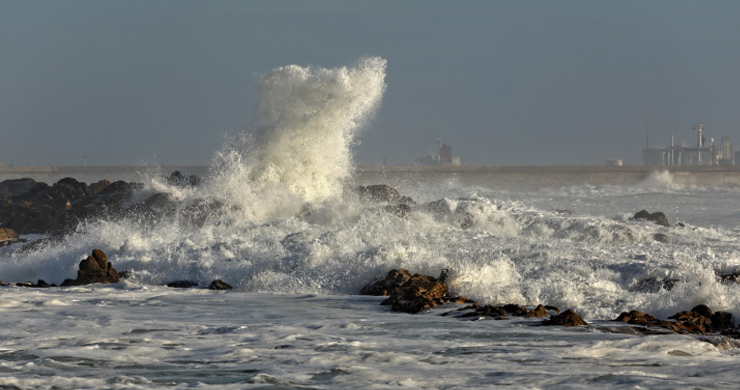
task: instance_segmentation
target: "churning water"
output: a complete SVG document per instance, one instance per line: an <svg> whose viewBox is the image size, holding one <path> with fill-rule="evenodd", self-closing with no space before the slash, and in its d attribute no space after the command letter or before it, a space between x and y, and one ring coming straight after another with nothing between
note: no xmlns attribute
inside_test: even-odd
<svg viewBox="0 0 740 390"><path fill-rule="evenodd" d="M175 187L153 177L130 203L140 202L156 192L168 192L178 203L178 212L158 220L89 221L63 242L23 254L14 245L1 249L0 278L5 281L45 280L54 284L75 276L78 264L94 247L104 250L117 270L131 270L133 276L119 284L35 290L8 287L0 291L0 388L448 388L508 387L515 388L676 388L735 388L738 350L683 335L639 335L607 332L609 321L623 311L639 309L663 318L701 303L740 315L740 292L735 284L722 283L716 275L740 271L740 189L675 185L669 174L656 174L644 182L626 186L575 186L522 192L506 187L464 187L447 178L403 185L403 192L419 202L404 218L384 211L381 206L362 202L353 191L351 148L355 137L379 106L385 87L385 60L373 56L347 68L327 69L285 66L259 79L260 102L251 131L236 135L215 157L210 173L198 187ZM537 327L535 320L467 321L438 315L451 307L416 315L390 313L379 298L355 296L363 285L398 267L436 276L443 267L452 269L448 282L455 295L464 295L484 303L547 304L575 310L595 326L575 329ZM205 285L218 277L235 286L235 291L177 290L162 287L167 282L186 279ZM629 218L642 208L667 213L671 228ZM218 206L194 223L191 205L204 203ZM673 285L669 291L659 283L668 279Z"/></svg>

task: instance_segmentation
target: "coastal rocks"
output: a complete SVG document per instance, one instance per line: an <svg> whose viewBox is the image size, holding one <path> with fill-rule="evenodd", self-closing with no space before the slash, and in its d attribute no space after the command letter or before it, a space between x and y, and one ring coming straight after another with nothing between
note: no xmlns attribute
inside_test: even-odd
<svg viewBox="0 0 740 390"><path fill-rule="evenodd" d="M539 318L547 317L551 313L554 315L559 313L559 309L549 306L539 305L530 311L526 307L515 304L509 304L496 306L492 305L480 305L474 304L458 310L467 312L459 316L461 318L470 318L491 317L495 319L507 319L511 316L516 317Z"/></svg>
<svg viewBox="0 0 740 390"><path fill-rule="evenodd" d="M629 312L624 312L617 317L614 321L627 323L631 325L638 325L636 329L645 333L649 333L652 328L660 328L668 330L675 333L692 334L697 334L718 333L729 336L736 337L740 336L734 324L734 319L732 313L721 311L713 312L710 308L705 305L697 305L689 311L680 312L667 318L674 321L661 320L649 314L634 310Z"/></svg>
<svg viewBox="0 0 740 390"><path fill-rule="evenodd" d="M114 215L122 209L121 204L134 192L144 186L140 184L102 181L89 185L71 178L65 178L51 186L36 182L31 179L7 180L0 183L0 226L13 229L20 234L65 234L75 229L79 222L90 218Z"/></svg>
<svg viewBox="0 0 740 390"><path fill-rule="evenodd" d="M645 219L648 221L650 221L662 226L668 227L670 224L666 215L662 212L650 213L644 209L634 214L633 219Z"/></svg>
<svg viewBox="0 0 740 390"><path fill-rule="evenodd" d="M81 262L79 266L78 274L76 279L66 279L61 286L68 286L83 285L95 283L118 283L120 279L117 271L113 268L111 263L107 260L107 256L102 250L94 249L91 255Z"/></svg>
<svg viewBox="0 0 740 390"><path fill-rule="evenodd" d="M542 322L542 325L547 326L560 326L569 327L589 325L583 318L574 311L570 309L564 312L550 317L549 319Z"/></svg>
<svg viewBox="0 0 740 390"><path fill-rule="evenodd" d="M406 269L391 270L385 279L364 287L361 292L362 295L391 295L380 304L391 306L391 310L413 314L446 303L449 299L449 290L447 285L444 281L446 277L446 271L443 271L439 278L418 274L411 275Z"/></svg>

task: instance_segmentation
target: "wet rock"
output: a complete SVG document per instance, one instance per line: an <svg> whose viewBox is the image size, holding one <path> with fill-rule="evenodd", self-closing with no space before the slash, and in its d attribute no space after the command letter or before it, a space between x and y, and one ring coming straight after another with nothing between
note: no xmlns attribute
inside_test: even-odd
<svg viewBox="0 0 740 390"><path fill-rule="evenodd" d="M564 312L550 317L549 319L542 322L542 325L549 326L563 326L568 327L588 325L587 321L584 321L582 317L572 310L570 309Z"/></svg>
<svg viewBox="0 0 740 390"><path fill-rule="evenodd" d="M28 241L24 239L20 239L18 233L12 229L8 228L0 227L0 247L6 246L12 244L25 242Z"/></svg>
<svg viewBox="0 0 740 390"><path fill-rule="evenodd" d="M76 279L66 279L61 286L66 286L83 285L95 283L119 283L120 279L117 271L113 268L111 263L107 260L107 256L102 250L96 249L92 251L92 255L81 261Z"/></svg>
<svg viewBox="0 0 740 390"><path fill-rule="evenodd" d="M180 280L182 281L177 281L171 282L166 284L167 287L174 288L190 288L197 287L199 283L195 282L186 280Z"/></svg>
<svg viewBox="0 0 740 390"><path fill-rule="evenodd" d="M402 197L396 189L384 184L378 184L380 185L360 186L356 190L362 200L377 203L399 203Z"/></svg>
<svg viewBox="0 0 740 390"><path fill-rule="evenodd" d="M722 311L714 312L705 305L697 305L689 311L680 312L667 318L674 321L661 320L649 314L637 311L626 312L621 314L615 321L625 322L632 325L637 325L645 327L644 332L649 332L649 327L654 327L666 329L676 333L702 334L713 333L720 333L730 335L736 334L737 330L734 325L734 319L731 313Z"/></svg>
<svg viewBox="0 0 740 390"><path fill-rule="evenodd" d="M630 287L629 290L630 292L651 293L656 293L661 290L671 291L672 289L679 280L671 278L664 278L652 277L640 281L636 284Z"/></svg>
<svg viewBox="0 0 740 390"><path fill-rule="evenodd" d="M399 217L404 217L409 213L411 212L411 208L409 205L405 204L399 204L397 205L389 205L384 207L383 210L388 213L395 215Z"/></svg>
<svg viewBox="0 0 740 390"><path fill-rule="evenodd" d="M633 219L645 219L653 222L659 225L668 227L670 224L666 215L662 212L650 213L644 209L634 214Z"/></svg>
<svg viewBox="0 0 740 390"><path fill-rule="evenodd" d="M0 182L0 196L3 196L11 198L16 197L23 197L27 194L31 193L34 194L50 187L46 184L37 182L35 180L28 178L23 178L21 179L13 179Z"/></svg>
<svg viewBox="0 0 740 390"><path fill-rule="evenodd" d="M233 287L220 279L216 279L209 285L208 289L213 290L229 290L233 289Z"/></svg>
<svg viewBox="0 0 740 390"><path fill-rule="evenodd" d="M535 308L531 310L527 309L526 307L515 304L497 305L480 305L474 304L458 310L463 311L473 310L460 316L461 318L478 317L491 317L495 319L506 319L510 317L517 317L538 318L547 317L549 314L545 306L540 304ZM557 308L552 307L553 315L560 313Z"/></svg>
<svg viewBox="0 0 740 390"><path fill-rule="evenodd" d="M361 289L360 295L383 296L388 296L402 287L412 276L410 272L404 269L394 269L389 271L385 278L368 284Z"/></svg>
<svg viewBox="0 0 740 390"><path fill-rule="evenodd" d="M193 174L189 175L186 175L176 170L171 174L167 180L168 184L182 187L187 186L198 186L201 182L201 178L198 176Z"/></svg>
<svg viewBox="0 0 740 390"><path fill-rule="evenodd" d="M433 277L419 274L414 274L402 285L397 289L391 293L390 297L383 301L381 305L391 305L391 310L413 314L445 303L449 298L449 290L446 283Z"/></svg>

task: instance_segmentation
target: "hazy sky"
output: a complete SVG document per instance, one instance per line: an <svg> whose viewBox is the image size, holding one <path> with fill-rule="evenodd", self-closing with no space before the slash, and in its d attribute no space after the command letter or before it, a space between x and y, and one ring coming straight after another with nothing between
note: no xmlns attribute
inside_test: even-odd
<svg viewBox="0 0 740 390"><path fill-rule="evenodd" d="M651 145L670 145L670 136L695 142L694 124L704 122L707 138L729 135L740 151L740 1L278 1L0 1L0 160L9 165L82 165L85 154L90 165L175 164L207 165L228 134L249 126L257 99L254 86L257 76L287 64L333 67L353 64L358 57L375 54L388 60L386 94L375 121L362 132L354 154L359 164L410 164L436 146L438 136L453 147L453 153L472 165L602 165L607 158L623 158L626 164L642 164L641 151L645 144L645 121L649 120Z"/></svg>

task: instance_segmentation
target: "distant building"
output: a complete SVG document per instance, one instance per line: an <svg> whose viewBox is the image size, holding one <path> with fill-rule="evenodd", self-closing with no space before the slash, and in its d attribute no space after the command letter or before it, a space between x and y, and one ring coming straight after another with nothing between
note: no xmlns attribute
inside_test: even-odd
<svg viewBox="0 0 740 390"><path fill-rule="evenodd" d="M436 139L438 143L439 153L434 155L430 150L427 156L418 159L418 162L423 165L450 165L457 166L461 165L461 161L459 157L453 157L452 152L452 147L448 145L443 144L441 138Z"/></svg>
<svg viewBox="0 0 740 390"><path fill-rule="evenodd" d="M729 136L723 136L720 148L715 145L714 138L710 138L708 143L703 134L704 130L703 124L700 123L693 129L698 131L698 136L695 146L687 141L683 141L680 146L674 146L672 137L670 147L654 146L642 150L643 162L650 165L688 165L693 166L702 165L706 166L717 165L734 165L735 157L732 150L731 141Z"/></svg>
<svg viewBox="0 0 740 390"><path fill-rule="evenodd" d="M623 160L621 159L610 159L606 160L606 165L609 166L622 166L623 164Z"/></svg>

